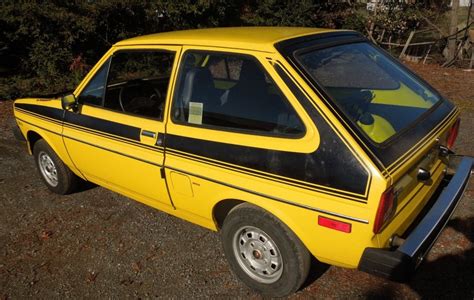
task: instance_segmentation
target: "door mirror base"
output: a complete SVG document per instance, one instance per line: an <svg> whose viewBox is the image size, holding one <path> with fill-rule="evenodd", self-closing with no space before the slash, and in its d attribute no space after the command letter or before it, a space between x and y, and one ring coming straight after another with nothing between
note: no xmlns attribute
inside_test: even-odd
<svg viewBox="0 0 474 300"><path fill-rule="evenodd" d="M76 98L73 93L65 96L64 95L61 99L61 104L63 109L65 110L69 110L75 112L79 111L78 110L78 103Z"/></svg>

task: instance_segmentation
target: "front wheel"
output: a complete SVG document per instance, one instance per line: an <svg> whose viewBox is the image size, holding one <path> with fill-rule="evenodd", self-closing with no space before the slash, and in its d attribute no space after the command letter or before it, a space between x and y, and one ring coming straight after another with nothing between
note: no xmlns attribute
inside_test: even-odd
<svg viewBox="0 0 474 300"><path fill-rule="evenodd" d="M45 141L41 139L34 144L33 151L34 158L42 180L51 191L55 193L64 195L74 192L78 187L82 180L78 177L66 166L52 149Z"/></svg>
<svg viewBox="0 0 474 300"><path fill-rule="evenodd" d="M249 287L263 294L274 297L284 297L297 291L306 280L310 267L311 255L298 238L288 227L272 215L261 209L251 205L243 204L233 209L225 219L221 233L221 239L226 257L234 273Z"/></svg>

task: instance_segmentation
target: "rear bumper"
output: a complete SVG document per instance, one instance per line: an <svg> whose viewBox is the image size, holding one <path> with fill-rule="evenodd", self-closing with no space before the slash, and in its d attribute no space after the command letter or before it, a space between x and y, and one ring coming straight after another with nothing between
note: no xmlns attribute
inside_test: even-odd
<svg viewBox="0 0 474 300"><path fill-rule="evenodd" d="M448 184L439 195L434 204L421 221L408 236L403 244L395 250L376 248L366 248L359 264L358 269L368 273L398 281L403 281L408 279L414 272L429 251L450 218L460 200L462 195L468 184L474 159L470 157L464 157L459 164L454 175Z"/></svg>

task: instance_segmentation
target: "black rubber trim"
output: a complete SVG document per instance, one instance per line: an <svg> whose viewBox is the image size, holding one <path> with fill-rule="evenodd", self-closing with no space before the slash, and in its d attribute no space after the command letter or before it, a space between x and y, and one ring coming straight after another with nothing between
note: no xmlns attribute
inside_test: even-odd
<svg viewBox="0 0 474 300"><path fill-rule="evenodd" d="M434 203L431 208L416 226L409 234L405 241L401 246L394 250L379 248L366 248L363 254L358 267L359 270L396 281L404 281L408 280L426 256L454 212L468 184L474 159L471 157L464 157L459 164L455 174L446 186L441 186L442 191L438 191L434 193L435 199L431 199Z"/></svg>
<svg viewBox="0 0 474 300"><path fill-rule="evenodd" d="M416 265L413 259L407 255L397 251L390 251L377 248L365 248L362 259L358 267L359 270L368 273L395 281L403 282L409 280L416 270Z"/></svg>
<svg viewBox="0 0 474 300"><path fill-rule="evenodd" d="M464 157L460 163L454 175L449 183L440 195L436 202L420 223L410 234L403 245L397 250L412 257L425 256L436 240L441 231L449 220L466 188L469 181L473 162L473 158L469 157Z"/></svg>
<svg viewBox="0 0 474 300"><path fill-rule="evenodd" d="M330 47L336 44L346 43L354 40L361 41L359 40L368 41L365 37L359 33L354 31L334 31L332 32L322 33L318 34L308 35L286 40L276 43L275 47L279 52L284 53L290 52L290 50L294 50L299 49L302 44L312 43L316 42L317 47Z"/></svg>
<svg viewBox="0 0 474 300"><path fill-rule="evenodd" d="M426 136L435 126L448 119L447 116L456 111L454 105L445 99L428 83L391 56L391 55L356 32L344 31L342 32L333 32L322 34L318 34L292 39L277 43L275 47L313 89L316 94L326 103L328 107L348 130L355 132L360 140L359 144L363 147L374 162L381 171L395 163L401 156L406 155L413 156L420 148L413 146ZM358 127L355 123L345 118L343 112L331 98L328 92L310 76L304 68L300 65L295 56L295 51L305 51L308 49L331 47L335 45L349 44L355 42L363 42L372 44L379 49L395 64L428 87L436 94L440 97L440 101L409 127L393 136L387 144L376 144L367 137ZM397 169L393 167L388 170L392 173ZM401 164L397 163L398 168Z"/></svg>

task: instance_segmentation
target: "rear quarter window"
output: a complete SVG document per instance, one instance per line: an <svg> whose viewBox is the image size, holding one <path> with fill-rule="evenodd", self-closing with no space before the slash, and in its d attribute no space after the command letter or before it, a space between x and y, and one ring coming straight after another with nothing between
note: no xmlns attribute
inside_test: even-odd
<svg viewBox="0 0 474 300"><path fill-rule="evenodd" d="M257 60L250 56L234 54L195 51L190 51L185 54L178 78L177 90L172 109L172 116L174 121L194 126L211 127L217 129L271 135L279 135L298 136L304 134L305 130L304 126L298 115L280 90Z"/></svg>

